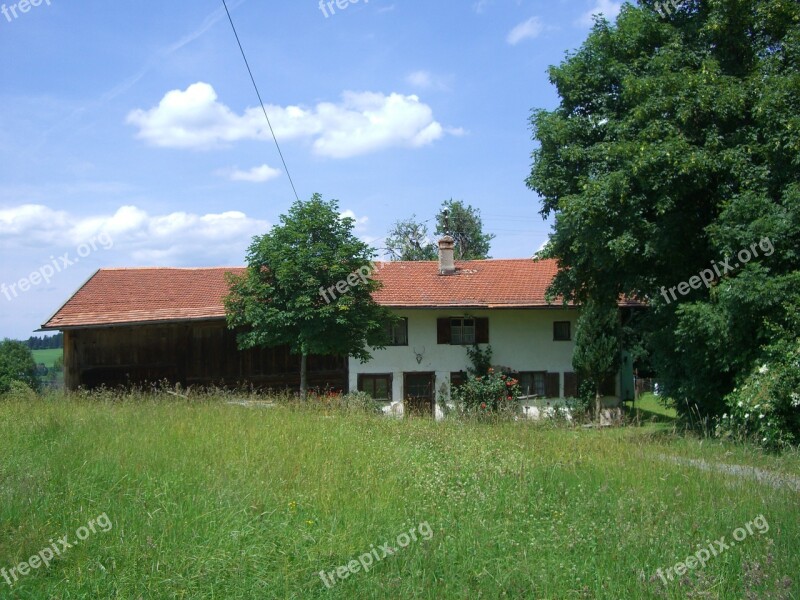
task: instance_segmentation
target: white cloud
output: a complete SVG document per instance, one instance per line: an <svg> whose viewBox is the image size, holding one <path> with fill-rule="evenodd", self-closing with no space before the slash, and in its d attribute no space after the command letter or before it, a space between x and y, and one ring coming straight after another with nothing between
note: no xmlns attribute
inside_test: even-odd
<svg viewBox="0 0 800 600"><path fill-rule="evenodd" d="M246 170L241 170L237 168L224 169L217 172L218 175L224 176L233 181L258 183L262 183L281 176L281 170L270 167L266 164Z"/></svg>
<svg viewBox="0 0 800 600"><path fill-rule="evenodd" d="M406 77L406 82L415 88L426 90L447 90L448 86L442 79L425 70L419 70L411 73Z"/></svg>
<svg viewBox="0 0 800 600"><path fill-rule="evenodd" d="M473 5L473 9L476 13L480 14L484 12L487 7L494 1L492 0L477 0Z"/></svg>
<svg viewBox="0 0 800 600"><path fill-rule="evenodd" d="M539 36L545 28L540 18L534 16L514 27L508 34L506 39L509 44L515 45L526 39L533 39Z"/></svg>
<svg viewBox="0 0 800 600"><path fill-rule="evenodd" d="M179 211L160 215L150 215L147 211L132 205L122 206L113 213L87 216L79 216L43 205L26 204L0 210L0 250L19 252L30 255L64 254L104 232L112 239L116 255L114 261L126 264L159 264L163 266L188 266L243 263L246 250L253 236L265 233L272 227L268 222L252 218L240 211L200 214Z"/></svg>
<svg viewBox="0 0 800 600"><path fill-rule="evenodd" d="M446 129L434 119L432 109L415 95L385 94L370 92L344 92L339 103L321 102L311 109L298 106L266 106L278 140L309 139L316 154L333 158L345 158L393 147L419 147L429 144L445 135ZM228 145L233 142L251 139L270 140L269 129L260 108L247 108L241 116L219 101L214 88L209 84L201 82L190 86L185 90L172 90L165 95L157 107L148 110L136 109L128 115L127 122L139 128L138 137L155 146L202 150Z"/></svg>
<svg viewBox="0 0 800 600"><path fill-rule="evenodd" d="M594 0L594 7L583 14L575 23L579 27L591 27L593 24L593 16L597 14L603 14L605 18L611 22L617 17L620 11L622 3L611 0Z"/></svg>
<svg viewBox="0 0 800 600"><path fill-rule="evenodd" d="M339 214L340 218L349 218L353 219L354 223L354 230L357 232L361 232L365 231L367 225L370 217L365 216L360 218L356 216L355 212L349 209L348 209Z"/></svg>

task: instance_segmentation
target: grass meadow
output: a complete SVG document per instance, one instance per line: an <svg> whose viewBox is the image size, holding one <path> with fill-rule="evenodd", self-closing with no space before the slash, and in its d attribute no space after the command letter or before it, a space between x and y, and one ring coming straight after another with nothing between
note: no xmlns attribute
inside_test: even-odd
<svg viewBox="0 0 800 600"><path fill-rule="evenodd" d="M770 456L750 448L680 435L664 422L602 430L511 421L494 423L390 418L296 408L229 405L230 395L192 400L139 395L52 396L0 399L0 569L10 570L67 534L73 542L79 528L103 513L114 526L107 532L99 531L9 585L0 577L0 598L39 599L119 598L124 599L492 598L800 598L800 491L665 461L665 456L756 466L792 477L800 474L799 455ZM735 530L763 514L768 532L755 531L687 574L666 584L656 575L724 536L729 543ZM331 572L387 543L395 552L326 587L318 572ZM400 534L425 523L433 534L399 547Z"/></svg>
<svg viewBox="0 0 800 600"><path fill-rule="evenodd" d="M63 349L59 348L57 349L46 349L32 350L34 361L38 364L44 364L47 368L52 368L56 360L63 357Z"/></svg>

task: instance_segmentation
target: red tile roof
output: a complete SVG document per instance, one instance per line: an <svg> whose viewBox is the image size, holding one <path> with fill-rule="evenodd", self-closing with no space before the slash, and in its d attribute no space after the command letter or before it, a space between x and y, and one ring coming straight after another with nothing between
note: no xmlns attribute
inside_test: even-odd
<svg viewBox="0 0 800 600"><path fill-rule="evenodd" d="M190 320L216 318L223 318L225 314L223 299L229 291L225 278L225 272L243 273L244 268L204 268L188 269L166 268L129 268L125 269L100 269L43 325L42 329L57 329L102 325Z"/></svg>
<svg viewBox="0 0 800 600"><path fill-rule="evenodd" d="M457 271L452 275L438 275L438 261L426 262L394 262L378 263L376 276L384 285L375 295L376 302L393 307L450 307L483 308L534 307L546 306L545 291L558 270L556 260L534 261L530 259L496 259L498 260L466 261L456 263Z"/></svg>
<svg viewBox="0 0 800 600"><path fill-rule="evenodd" d="M48 329L225 318L223 298L228 294L225 272L241 274L245 269L239 268L200 268L188 269L164 268L101 269L80 288L42 328ZM558 269L555 260L502 259L458 262L455 275L438 275L438 262L394 262L378 263L375 275L385 286L375 294L376 301L385 306L411 308L438 307L487 308L526 308L548 306L543 294Z"/></svg>

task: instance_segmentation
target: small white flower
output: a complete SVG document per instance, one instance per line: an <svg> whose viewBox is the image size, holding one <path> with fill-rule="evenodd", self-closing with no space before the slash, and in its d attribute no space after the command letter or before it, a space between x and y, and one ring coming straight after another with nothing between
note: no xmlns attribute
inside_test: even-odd
<svg viewBox="0 0 800 600"><path fill-rule="evenodd" d="M762 437L762 442L766 442L767 440L767 439L765 436L763 439Z"/></svg>
<svg viewBox="0 0 800 600"><path fill-rule="evenodd" d="M763 375L764 374L768 373L769 370L767 364L763 364L759 369L758 372Z"/></svg>
<svg viewBox="0 0 800 600"><path fill-rule="evenodd" d="M738 407L742 407L743 405L742 401L739 401L737 405Z"/></svg>
<svg viewBox="0 0 800 600"><path fill-rule="evenodd" d="M792 401L791 406L795 408L800 407L800 393L792 393L790 397Z"/></svg>
<svg viewBox="0 0 800 600"><path fill-rule="evenodd" d="M764 414L760 414L759 417L761 419L762 419L766 416Z"/></svg>
<svg viewBox="0 0 800 600"><path fill-rule="evenodd" d="M749 413L746 413L744 416L745 419L748 419L750 415Z"/></svg>

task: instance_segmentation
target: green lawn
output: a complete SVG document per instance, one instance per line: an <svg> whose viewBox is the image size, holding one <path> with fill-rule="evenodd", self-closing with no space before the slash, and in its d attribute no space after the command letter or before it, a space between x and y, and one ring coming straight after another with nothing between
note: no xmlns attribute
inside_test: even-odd
<svg viewBox="0 0 800 600"><path fill-rule="evenodd" d="M756 465L790 475L800 473L799 455L771 457L752 450L672 435L662 424L611 429L558 429L544 424L435 422L333 414L298 409L229 406L222 399L201 402L147 398L66 400L53 396L43 399L0 401L0 569L16 566L64 535L74 542L77 530L104 513L114 527L106 533L99 529L49 564L21 577L11 589L0 576L0 598L239 599L268 598L487 598L721 598L766 597L764 590L784 586L785 598L800 598L800 493L659 460L663 455ZM655 570L671 568L691 554L760 517L746 537L693 571L687 580L662 583ZM317 573L330 572L368 554L381 556L366 573L361 569L327 588ZM397 551L383 558L378 548L387 543ZM414 529L416 542L400 535ZM762 536L758 524L769 524Z"/></svg>
<svg viewBox="0 0 800 600"><path fill-rule="evenodd" d="M675 419L677 414L674 408L664 406L664 398L651 393L644 393L634 402L626 402L625 404L628 408L639 411L640 419L667 422Z"/></svg>

